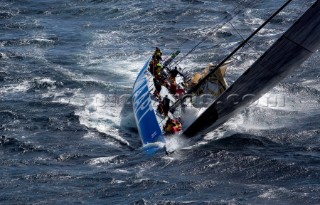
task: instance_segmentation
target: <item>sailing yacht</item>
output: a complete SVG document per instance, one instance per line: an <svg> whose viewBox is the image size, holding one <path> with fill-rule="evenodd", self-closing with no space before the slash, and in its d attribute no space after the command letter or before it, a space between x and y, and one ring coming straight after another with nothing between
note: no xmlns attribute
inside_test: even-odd
<svg viewBox="0 0 320 205"><path fill-rule="evenodd" d="M176 76L172 77L170 73L174 69L170 66L180 52L175 52L166 60L160 62L163 66L155 71L152 66L154 57L150 56L138 75L133 87L133 95L132 99L134 115L143 146L148 152L152 153L165 148L166 139L173 135L178 134L179 136L189 138L205 134L217 128L250 104L258 99L272 88L290 73L294 69L298 67L320 47L320 0L318 0L248 69L228 88L225 78L225 74L231 58L243 46L293 0L289 0L280 8L265 22L224 59L219 64L215 65L211 64L200 73L196 73L188 75L180 71ZM195 98L200 98L202 97L209 97L210 101L208 106L205 107L197 106ZM173 83L180 91L178 94L170 89ZM164 111L163 100L168 99L169 105ZM161 87L156 83L157 77L161 82ZM177 128L172 131L172 127Z"/></svg>

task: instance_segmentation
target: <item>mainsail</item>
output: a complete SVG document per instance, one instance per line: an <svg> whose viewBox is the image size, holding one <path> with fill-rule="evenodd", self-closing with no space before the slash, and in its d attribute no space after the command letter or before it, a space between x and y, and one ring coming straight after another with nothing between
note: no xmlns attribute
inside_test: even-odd
<svg viewBox="0 0 320 205"><path fill-rule="evenodd" d="M320 44L320 0L317 0L312 7L308 9L292 27L277 41L240 77L221 95L185 130L183 134L188 137L198 134L205 134L215 129L239 112L249 104L255 101L272 88L290 73L291 71L299 66L319 48Z"/></svg>

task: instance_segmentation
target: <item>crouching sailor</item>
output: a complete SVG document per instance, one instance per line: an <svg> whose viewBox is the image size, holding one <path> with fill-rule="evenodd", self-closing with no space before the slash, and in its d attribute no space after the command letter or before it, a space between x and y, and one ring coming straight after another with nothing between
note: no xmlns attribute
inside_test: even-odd
<svg viewBox="0 0 320 205"><path fill-rule="evenodd" d="M165 132L166 135L178 134L182 129L182 125L179 121L174 119L168 118L166 122L166 123L163 128Z"/></svg>

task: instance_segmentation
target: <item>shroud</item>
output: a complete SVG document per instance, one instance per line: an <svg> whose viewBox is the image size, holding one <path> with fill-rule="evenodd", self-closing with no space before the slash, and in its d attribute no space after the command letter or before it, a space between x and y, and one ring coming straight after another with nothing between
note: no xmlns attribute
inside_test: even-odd
<svg viewBox="0 0 320 205"><path fill-rule="evenodd" d="M198 134L205 134L215 129L246 107L258 99L272 88L290 73L294 69L298 67L314 53L320 47L320 0L317 0L302 16L299 20L286 31L281 38L276 41L254 64L242 75L215 101L182 133L187 137L191 137Z"/></svg>

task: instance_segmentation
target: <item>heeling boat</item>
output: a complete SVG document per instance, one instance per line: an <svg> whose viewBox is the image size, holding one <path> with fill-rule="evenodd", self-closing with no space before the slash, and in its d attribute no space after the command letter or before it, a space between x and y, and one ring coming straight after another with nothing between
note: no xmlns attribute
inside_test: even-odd
<svg viewBox="0 0 320 205"><path fill-rule="evenodd" d="M148 152L152 153L160 149L165 148L166 136L182 133L185 126L190 124L196 117L194 113L186 112L171 112L168 106L167 114L160 109L163 100L167 98L172 105L179 100L181 96L187 88L196 84L205 76L208 74L213 67L213 64L209 64L207 68L204 69L202 73L195 73L192 78L183 73L178 70L175 70L176 74L175 75L176 90L174 92L170 89L173 82L170 80L170 75L174 69L170 69L168 66L179 53L179 50L171 55L168 59L160 63L166 67L161 71L164 83L161 86L161 91L156 95L155 75L151 72L150 63L152 60L152 56L147 60L137 77L133 87L133 95L132 99L133 105L133 109L136 122L141 140L144 147ZM197 91L199 95L206 93L217 97L226 89L227 84L224 78L228 62L215 72L215 74ZM170 129L171 122L176 123ZM198 112L200 110L195 108Z"/></svg>
<svg viewBox="0 0 320 205"><path fill-rule="evenodd" d="M264 23L246 39L229 55L222 61L214 67L210 65L201 73L196 73L191 77L186 76L180 72L177 83L181 88L186 90L186 94L182 96L174 96L165 86L161 86L161 91L158 97L153 94L155 87L153 80L154 76L148 68L152 58L150 57L140 72L134 85L133 94L133 103L134 113L139 132L143 145L151 152L155 151L164 147L167 133L165 129L168 119L178 119L182 124L182 128L180 131L184 136L191 137L207 133L215 129L267 92L290 73L293 69L299 66L319 48L320 44L320 0L318 0L300 17L296 23L291 26L285 34L277 41L242 75L228 88L224 78L226 67L230 62L231 57L241 48L274 17L293 0L289 0ZM192 97L204 94L212 96L210 105L200 109L192 103ZM168 96L172 105L167 117L162 113L157 111L160 98L164 98L164 96ZM168 60L163 62L167 69L163 71L165 77L169 74L171 70L168 65L173 61L176 55L174 53ZM184 109L186 101L188 104L188 109Z"/></svg>

